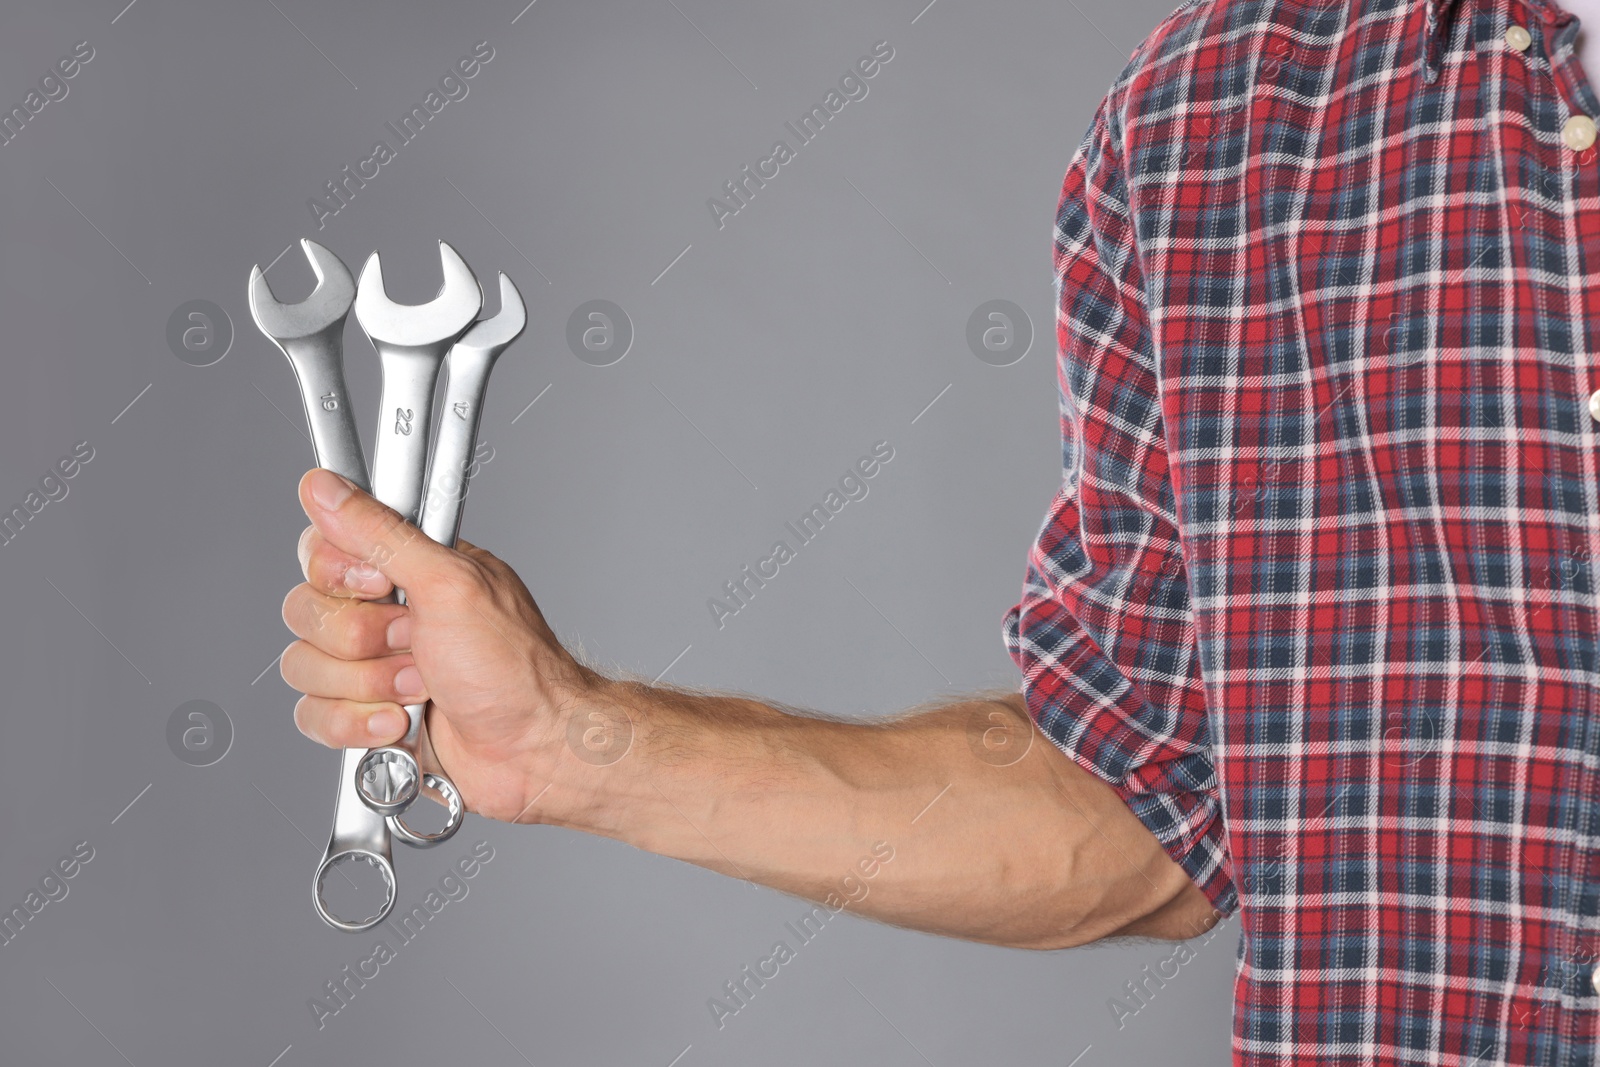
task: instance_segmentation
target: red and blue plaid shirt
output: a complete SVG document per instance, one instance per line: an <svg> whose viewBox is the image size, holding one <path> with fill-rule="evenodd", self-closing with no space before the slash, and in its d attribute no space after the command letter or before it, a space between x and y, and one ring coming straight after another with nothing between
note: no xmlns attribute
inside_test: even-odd
<svg viewBox="0 0 1600 1067"><path fill-rule="evenodd" d="M1113 785L1219 910L1240 916L1234 1047L1238 1064L1592 1064L1600 1047L1600 571L1600 273L1600 164L1593 141L1600 104L1574 57L1576 20L1545 0L1197 0L1178 10L1145 42L1107 96L1064 180L1055 243L1064 475L1004 630L1039 728L1079 763Z"/></svg>

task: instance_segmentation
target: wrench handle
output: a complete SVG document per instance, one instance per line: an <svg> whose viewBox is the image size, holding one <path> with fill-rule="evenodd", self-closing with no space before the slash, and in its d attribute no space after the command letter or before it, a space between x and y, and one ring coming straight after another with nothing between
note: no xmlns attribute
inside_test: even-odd
<svg viewBox="0 0 1600 1067"><path fill-rule="evenodd" d="M342 749L333 823L328 844L313 881L313 898L318 915L331 926L349 933L369 929L385 918L394 905L396 885L392 862L391 836L385 819L368 808L357 791L356 778L367 749ZM342 349L342 318L335 327L316 335L280 342L296 375L309 427L316 465L334 472L366 491L371 483L343 372ZM369 863L377 869L385 885L385 900L372 915L349 921L333 913L324 894L335 863L352 859Z"/></svg>
<svg viewBox="0 0 1600 1067"><path fill-rule="evenodd" d="M453 548L459 532L483 400L492 360L474 359L458 347L450 355L444 407L435 432L426 493L421 502L420 528L426 537ZM426 703L406 706L409 723L403 746L415 750L425 719ZM397 588L395 598L398 603L405 604L405 593Z"/></svg>
<svg viewBox="0 0 1600 1067"><path fill-rule="evenodd" d="M459 533L488 379L495 357L458 345L451 353L443 409L439 419L426 494L422 502L420 525L427 537L454 549Z"/></svg>
<svg viewBox="0 0 1600 1067"><path fill-rule="evenodd" d="M296 375L312 440L315 460L318 466L333 471L366 491L371 483L342 368L341 343L338 337L313 336L284 343L284 348Z"/></svg>
<svg viewBox="0 0 1600 1067"><path fill-rule="evenodd" d="M408 522L417 523L428 472L434 393L446 352L435 345L432 352L375 342L382 365L381 403L372 470L372 493L382 503L400 513Z"/></svg>

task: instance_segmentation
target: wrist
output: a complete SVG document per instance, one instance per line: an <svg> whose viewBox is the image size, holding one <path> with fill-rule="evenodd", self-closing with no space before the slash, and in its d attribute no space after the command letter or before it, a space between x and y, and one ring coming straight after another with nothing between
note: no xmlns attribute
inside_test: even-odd
<svg viewBox="0 0 1600 1067"><path fill-rule="evenodd" d="M557 716L549 739L545 780L529 784L536 791L549 785L539 820L617 839L644 850L718 868L728 866L722 844L737 850L736 838L751 832L763 837L773 829L763 813L779 796L801 793L814 768L798 733L814 723L745 698L690 693L637 681L601 679Z"/></svg>
<svg viewBox="0 0 1600 1067"><path fill-rule="evenodd" d="M648 751L662 732L683 736L690 724L656 699L656 692L650 685L586 671L588 678L551 705L525 768L523 792L529 803L526 814L515 821L551 824L640 844L642 829L649 824L652 801L660 802L658 780L663 774Z"/></svg>

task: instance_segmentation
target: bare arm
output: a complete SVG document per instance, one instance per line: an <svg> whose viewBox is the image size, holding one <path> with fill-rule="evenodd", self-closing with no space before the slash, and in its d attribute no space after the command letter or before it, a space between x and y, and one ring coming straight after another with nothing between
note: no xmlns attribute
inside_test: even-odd
<svg viewBox="0 0 1600 1067"><path fill-rule="evenodd" d="M1114 934L1189 937L1209 926L1210 905L1115 793L1032 731L1020 695L974 698L883 723L838 722L792 714L749 699L704 695L624 683L607 685L602 698L634 719L636 752L604 769L577 762L570 780L581 816L573 826L817 901L847 901L851 911L916 930L1028 949L1069 947ZM1013 763L982 759L974 750L985 732L1003 731L1009 744L1027 752Z"/></svg>
<svg viewBox="0 0 1600 1067"><path fill-rule="evenodd" d="M591 832L897 925L994 944L1034 948L1065 948L1117 934L1186 939L1215 922L1213 908L1116 794L1033 731L1019 695L980 696L878 723L843 722L799 714L743 697L709 695L607 678L577 662L556 640L522 583L504 563L471 545L452 551L418 536L362 493L329 510L310 494L315 474L302 483L302 499L315 525L300 546L308 581L289 594L284 618L300 638L282 659L285 680L307 694L295 709L301 730L328 745L365 747L394 740L405 731L398 704L432 698L430 763L447 768L473 811L511 821L551 823ZM986 731L1025 753L992 759L981 746ZM393 581L407 588L409 605L374 604ZM347 581L346 574L362 560L376 564Z"/></svg>

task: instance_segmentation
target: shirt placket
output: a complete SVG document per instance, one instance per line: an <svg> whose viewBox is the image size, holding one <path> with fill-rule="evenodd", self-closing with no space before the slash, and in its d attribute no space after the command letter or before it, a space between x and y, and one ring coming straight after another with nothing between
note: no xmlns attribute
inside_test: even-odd
<svg viewBox="0 0 1600 1067"><path fill-rule="evenodd" d="M1527 70L1529 80L1548 77L1559 107L1557 158L1550 160L1562 171L1553 187L1547 184L1543 192L1558 204L1540 223L1539 239L1561 243L1570 269L1582 269L1584 246L1594 248L1595 225L1579 213L1576 226L1570 216L1585 202L1592 202L1600 185L1600 168L1597 125L1600 103L1575 53L1580 21L1546 0L1511 0L1503 39L1506 50L1533 63L1543 55L1549 67ZM1596 801L1597 784L1587 767L1580 766L1573 777L1580 793L1574 806L1573 840L1564 870L1573 889L1562 899L1577 921L1561 933L1565 942L1556 948L1562 958L1551 983L1568 996L1584 997L1591 1012L1597 1008L1592 996L1600 994L1600 939L1596 935L1591 893L1581 888L1596 878L1596 858L1581 839L1588 833L1587 819ZM1594 300L1583 290L1571 329L1575 392L1570 401L1581 409L1577 419L1584 448L1590 456L1597 456L1597 434L1600 430L1600 380L1596 374L1587 321ZM1574 759L1595 753L1600 712L1594 688L1590 686L1582 739L1575 741ZM1590 515L1588 544L1583 547L1593 588L1600 516ZM1594 1033L1593 1021L1580 1014L1559 1027L1566 1039ZM1600 27L1594 28L1589 48L1600 47ZM1528 310L1534 314L1546 313L1541 306Z"/></svg>
<svg viewBox="0 0 1600 1067"><path fill-rule="evenodd" d="M1529 17L1539 19L1548 50L1551 79L1566 113L1560 128L1561 163L1565 171L1563 217L1575 211L1578 225L1563 230L1563 241L1575 230L1580 247L1594 228L1584 216L1600 182L1600 149L1596 145L1600 103L1577 56L1577 39L1581 29L1580 20L1543 0L1529 0ZM1579 837L1573 845L1575 855L1569 869L1576 888L1573 909L1580 925L1573 933L1579 985L1600 996L1600 942L1594 930L1593 890L1587 886L1595 877L1596 859L1583 845L1589 827L1584 822L1596 799L1596 784L1591 774L1582 774L1585 795L1578 809ZM1597 454L1596 429L1600 424L1600 380L1596 374L1588 322L1592 302L1584 286L1577 322L1572 323L1574 370L1580 395L1573 400L1582 405L1587 432L1582 435L1589 455ZM1596 712L1600 712L1592 687L1582 752L1593 755L1597 742ZM1591 515L1589 558L1591 579L1594 573L1596 529L1600 516ZM1575 268L1584 268L1584 247L1566 250ZM1580 1029L1592 1033L1593 1027L1576 1020ZM1588 42L1590 48L1600 47L1600 40Z"/></svg>

